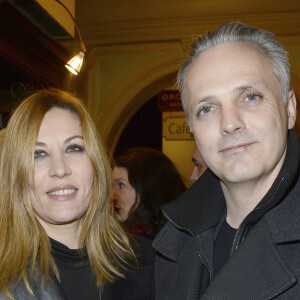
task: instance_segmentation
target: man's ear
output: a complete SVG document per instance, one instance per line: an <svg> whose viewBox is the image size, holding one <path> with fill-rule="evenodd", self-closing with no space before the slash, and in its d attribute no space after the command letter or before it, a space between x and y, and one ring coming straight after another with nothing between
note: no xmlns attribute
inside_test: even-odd
<svg viewBox="0 0 300 300"><path fill-rule="evenodd" d="M295 93L293 89L292 88L289 92L288 96L288 100L286 106L287 104L288 120L288 129L292 129L294 127L296 120L296 100Z"/></svg>

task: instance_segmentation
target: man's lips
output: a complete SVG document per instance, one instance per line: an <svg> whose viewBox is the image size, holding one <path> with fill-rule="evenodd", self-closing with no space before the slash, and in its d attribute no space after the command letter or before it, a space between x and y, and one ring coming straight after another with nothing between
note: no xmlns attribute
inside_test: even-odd
<svg viewBox="0 0 300 300"><path fill-rule="evenodd" d="M256 143L254 142L245 142L247 143L242 143L234 145L227 146L220 150L221 153L229 153L238 152L246 150L248 150L248 148L252 145Z"/></svg>

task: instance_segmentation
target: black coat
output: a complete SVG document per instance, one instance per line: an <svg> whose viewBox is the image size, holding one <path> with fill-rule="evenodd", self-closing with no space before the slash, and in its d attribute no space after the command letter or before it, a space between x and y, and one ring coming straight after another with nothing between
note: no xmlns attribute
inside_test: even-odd
<svg viewBox="0 0 300 300"><path fill-rule="evenodd" d="M150 300L154 299L153 267L154 265L154 251L151 245L151 241L144 238L138 237L138 241L132 243L139 265L138 269L134 267L128 268L127 270L125 279L118 279L113 283L104 285L103 291L99 291L99 300ZM16 300L67 300L67 299L58 281L53 277L49 285L46 288L44 277L40 283L35 279L33 280L32 289L35 296L33 297L26 288L23 282L20 283L12 292L12 293ZM10 299L0 293L0 300L7 300ZM136 265L136 262L132 262L132 265Z"/></svg>
<svg viewBox="0 0 300 300"><path fill-rule="evenodd" d="M167 205L164 209L165 214L169 221L156 238L153 244L157 251L155 284L156 288L156 300L192 300L200 299L205 300L278 299L300 299L300 198L299 159L299 138L293 130L289 135L288 149L285 162L278 176L267 194L241 224L235 236L231 256L218 274L214 277L213 260L214 236L216 228L225 206L225 199L219 181L209 170L185 193L174 202Z"/></svg>

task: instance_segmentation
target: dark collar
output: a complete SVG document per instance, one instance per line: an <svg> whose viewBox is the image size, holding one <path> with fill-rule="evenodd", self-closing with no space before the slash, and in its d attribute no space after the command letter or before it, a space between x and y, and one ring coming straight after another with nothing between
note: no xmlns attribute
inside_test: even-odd
<svg viewBox="0 0 300 300"><path fill-rule="evenodd" d="M170 222L178 228L188 230L193 234L197 235L207 230L212 227L216 226L226 205L222 189L218 178L208 169L198 180L194 185L174 201L165 205L163 209L164 213ZM287 152L285 160L281 170L269 191L256 207L246 218L243 223L248 222L255 223L270 209L282 201L284 197L294 183L299 167L299 139L297 133L293 130L289 130Z"/></svg>

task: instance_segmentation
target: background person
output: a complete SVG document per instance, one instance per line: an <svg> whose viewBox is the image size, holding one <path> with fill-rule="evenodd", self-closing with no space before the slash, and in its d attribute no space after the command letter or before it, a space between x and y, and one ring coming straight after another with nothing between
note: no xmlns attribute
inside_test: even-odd
<svg viewBox="0 0 300 300"><path fill-rule="evenodd" d="M238 22L221 25L212 33L208 32L193 43L191 54L183 64L178 74L178 81L184 109L199 150L209 168L190 189L175 201L166 205L164 209L168 222L152 244L158 251L156 265L156 300L169 299L199 299L203 300L214 299L230 300L251 299L300 299L300 221L299 138L293 128L296 117L296 101L294 92L290 86L290 73L287 54L273 34Z"/></svg>
<svg viewBox="0 0 300 300"><path fill-rule="evenodd" d="M192 161L195 165L191 175L189 179L193 182L197 181L200 176L204 173L207 168L206 164L203 159L197 147L197 145L195 145L195 149L192 157Z"/></svg>
<svg viewBox="0 0 300 300"><path fill-rule="evenodd" d="M24 100L11 116L1 143L0 159L0 225L1 229L0 240L0 299L90 299L151 299L151 252L143 244L142 257L139 262L139 271L135 266L135 257L128 238L115 217L110 201L111 187L111 171L103 146L91 118L79 100L70 94L57 90L42 90Z"/></svg>
<svg viewBox="0 0 300 300"><path fill-rule="evenodd" d="M161 152L157 150L149 148L138 147L130 149L116 159L112 175L114 188L114 196L116 204L116 208L121 220L125 223L127 230L134 234L142 235L151 239L157 234L165 222L161 209L163 205L173 200L187 189L185 186L178 171L168 157Z"/></svg>

